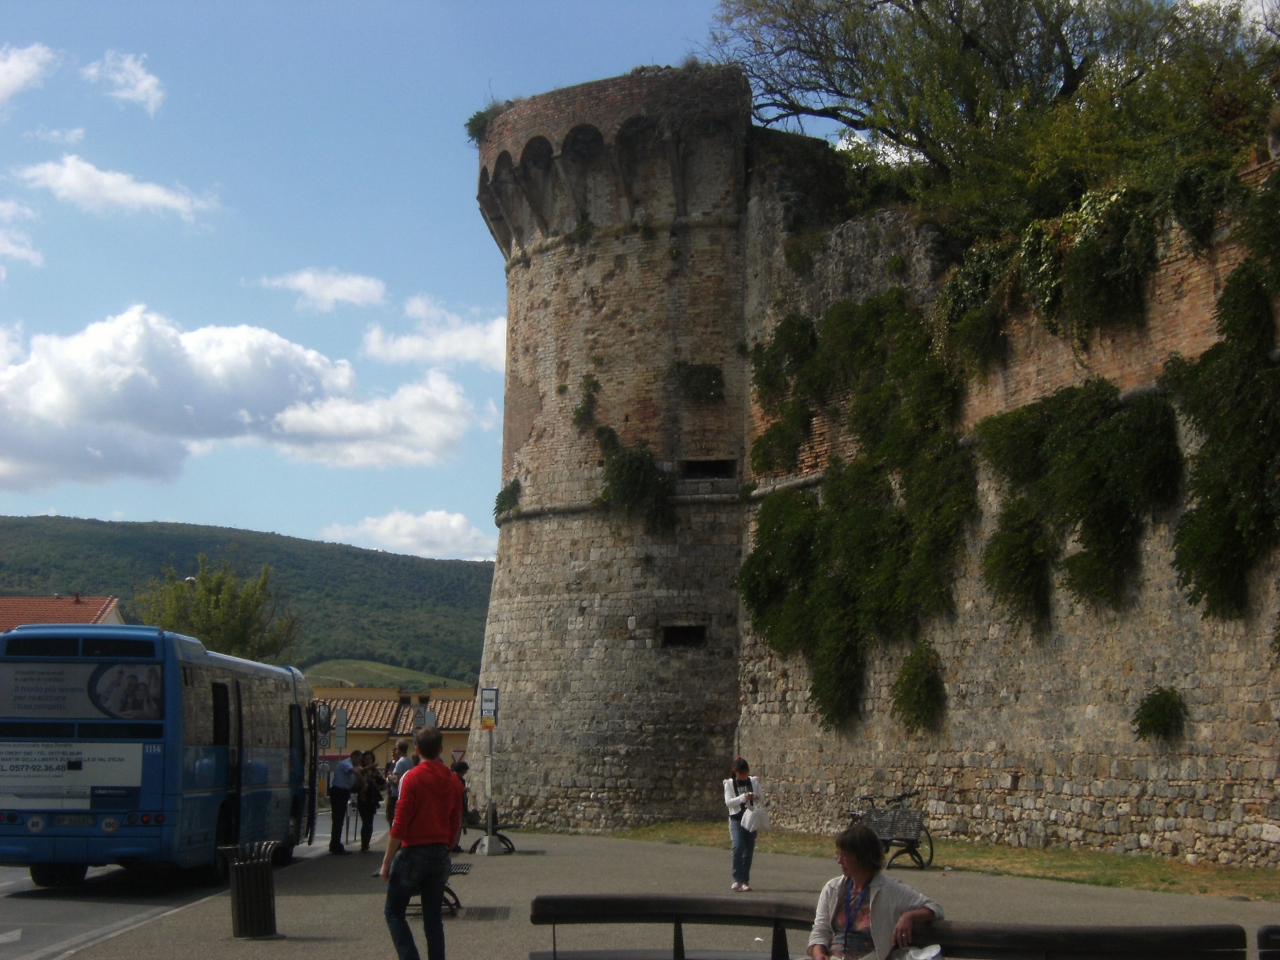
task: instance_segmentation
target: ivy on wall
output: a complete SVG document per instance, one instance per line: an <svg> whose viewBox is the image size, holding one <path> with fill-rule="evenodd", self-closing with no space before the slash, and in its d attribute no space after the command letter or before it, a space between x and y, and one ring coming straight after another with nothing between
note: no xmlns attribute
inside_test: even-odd
<svg viewBox="0 0 1280 960"><path fill-rule="evenodd" d="M1193 602L1203 603L1206 615L1241 618L1247 610L1249 574L1280 542L1280 371L1269 355L1276 341L1272 302L1280 293L1280 175L1274 175L1261 191L1249 200L1237 231L1252 253L1230 276L1217 303L1216 322L1221 340L1194 361L1176 357L1168 363L1162 381L1201 440L1200 448L1191 456L1187 490L1189 504L1176 529L1174 568Z"/></svg>
<svg viewBox="0 0 1280 960"><path fill-rule="evenodd" d="M826 726L840 725L858 715L868 653L876 642L912 638L923 620L949 610L957 556L963 545L965 522L976 510L976 479L971 454L957 446L953 423L960 386L946 362L933 351L924 318L897 289L857 305L840 301L827 312L820 330L806 317L785 317L771 340L750 351L757 401L795 426L763 431L752 450L753 463L794 464L817 410L841 417L858 441L858 455L847 463L833 458L826 470L821 492L782 489L763 498L757 520L755 547L740 569L739 590L758 630L773 649L784 654L803 652L812 662L811 699Z"/></svg>
<svg viewBox="0 0 1280 960"><path fill-rule="evenodd" d="M1012 488L982 559L983 578L1003 608L1013 617L1037 625L1047 619L1053 568L1061 571L1066 589L1078 599L1094 606L1120 607L1139 566L1138 549L1145 516L1172 505L1177 495L1182 462L1173 408L1161 394L1144 393L1122 404L1118 388L1101 378L1064 389L1040 401L981 421L977 428L983 458ZM1078 549L1063 549L1070 536Z"/></svg>
<svg viewBox="0 0 1280 960"><path fill-rule="evenodd" d="M669 531L676 526L676 513L672 499L675 489L675 477L659 466L645 444L624 446L613 427L599 426L595 434L604 458L604 474L602 491L597 499L597 505L620 512L629 517L638 515L643 518L646 532L651 534Z"/></svg>
<svg viewBox="0 0 1280 960"><path fill-rule="evenodd" d="M907 655L892 686L892 713L908 731L913 733L923 730L935 730L940 727L946 704L946 692L941 670L941 660L937 652L929 643L919 643Z"/></svg>
<svg viewBox="0 0 1280 960"><path fill-rule="evenodd" d="M1189 718L1188 708L1180 692L1173 688L1159 687L1144 697L1131 719L1136 738L1142 740L1161 740L1169 742L1179 739L1184 735L1186 722Z"/></svg>

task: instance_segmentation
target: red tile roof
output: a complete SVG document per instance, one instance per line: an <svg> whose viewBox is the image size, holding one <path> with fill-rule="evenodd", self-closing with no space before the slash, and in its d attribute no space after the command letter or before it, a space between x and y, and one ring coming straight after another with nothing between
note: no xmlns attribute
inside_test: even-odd
<svg viewBox="0 0 1280 960"><path fill-rule="evenodd" d="M427 704L428 709L436 711L438 727L443 731L462 731L469 730L475 701L471 699L457 699L455 700L434 700ZM396 736L410 736L413 732L413 706L407 706L402 709L395 731Z"/></svg>
<svg viewBox="0 0 1280 960"><path fill-rule="evenodd" d="M348 730L372 730L385 731L394 736L410 736L413 732L413 719L414 705L403 705L394 700L335 699L317 699L318 703L327 703L334 712L341 707L348 711ZM465 731L470 729L474 700L470 699L436 700L426 705L427 709L436 711L438 727L443 731Z"/></svg>
<svg viewBox="0 0 1280 960"><path fill-rule="evenodd" d="M334 713L339 708L346 709L348 717L347 724L348 730L369 730L390 731L395 723L397 713L400 708L398 701L388 700L335 699L317 701L329 704Z"/></svg>
<svg viewBox="0 0 1280 960"><path fill-rule="evenodd" d="M118 606L118 600L113 597L82 597L77 595L58 597L0 597L0 631L8 630L23 624L59 624L63 623L90 624L102 623Z"/></svg>

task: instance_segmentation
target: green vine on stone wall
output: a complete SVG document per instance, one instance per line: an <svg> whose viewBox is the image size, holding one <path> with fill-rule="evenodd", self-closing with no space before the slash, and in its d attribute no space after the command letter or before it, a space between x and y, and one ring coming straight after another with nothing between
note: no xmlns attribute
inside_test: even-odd
<svg viewBox="0 0 1280 960"><path fill-rule="evenodd" d="M1221 340L1194 360L1171 358L1162 381L1203 443L1190 459L1187 493L1189 504L1176 529L1174 566L1193 603L1203 603L1206 615L1241 618L1248 608L1248 575L1280 542L1280 371L1269 357L1276 341L1272 303L1280 293L1280 174L1275 174L1259 193L1249 199L1236 232L1251 254L1229 277L1217 304L1216 323Z"/></svg>
<svg viewBox="0 0 1280 960"><path fill-rule="evenodd" d="M643 519L646 532L652 534L670 531L677 524L674 504L675 478L667 471L662 469L644 444L624 446L613 427L599 426L595 434L604 458L604 483L596 504L629 516L640 515Z"/></svg>
<svg viewBox="0 0 1280 960"><path fill-rule="evenodd" d="M983 578L1001 605L1013 617L1038 626L1048 618L1052 568L1061 570L1067 590L1089 605L1119 608L1139 566L1138 548L1145 516L1172 505L1177 496L1182 463L1173 407L1157 393L1143 393L1122 404L1118 388L1103 379L1094 379L1013 411L984 419L977 428L983 458L1013 487L982 557ZM1070 553L1064 549L1067 538L1073 537L1078 549Z"/></svg>
<svg viewBox="0 0 1280 960"><path fill-rule="evenodd" d="M1140 740L1157 739L1170 742L1183 737L1189 713L1186 703L1180 692L1173 688L1159 687L1145 697L1136 710L1132 718L1135 735Z"/></svg>
<svg viewBox="0 0 1280 960"><path fill-rule="evenodd" d="M847 463L833 457L824 474L821 492L783 489L765 497L758 512L755 545L739 572L739 588L756 628L772 648L782 654L803 653L812 663L811 699L826 726L843 724L858 715L868 653L877 642L913 638L922 621L949 610L958 554L963 547L965 523L976 509L976 484L972 455L957 446L953 423L960 385L943 359L933 350L923 315L896 289L857 305L840 301L829 310L819 331L806 317L785 317L769 342L756 345L751 352L756 398L767 413L791 415L805 426L786 438L772 426L755 441L753 464L768 456L794 461L818 409L842 418L858 443L858 455Z"/></svg>
<svg viewBox="0 0 1280 960"><path fill-rule="evenodd" d="M581 433L585 433L596 425L595 415L601 384L594 376L588 374L580 381L581 398L571 417L572 425Z"/></svg>
<svg viewBox="0 0 1280 960"><path fill-rule="evenodd" d="M918 643L906 657L892 686L892 713L910 733L925 730L936 730L940 727L946 704L946 691L941 669L941 660L936 650L929 643Z"/></svg>

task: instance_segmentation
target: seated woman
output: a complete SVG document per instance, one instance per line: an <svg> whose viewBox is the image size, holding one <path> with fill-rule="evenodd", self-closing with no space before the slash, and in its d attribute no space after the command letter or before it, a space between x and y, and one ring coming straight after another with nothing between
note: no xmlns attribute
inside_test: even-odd
<svg viewBox="0 0 1280 960"><path fill-rule="evenodd" d="M855 823L836 838L837 858L843 874L829 881L820 894L813 929L809 940L808 955L813 960L825 960L829 957L886 959L894 949L909 946L912 941L912 923L943 918L942 906L883 873L884 854L880 841L869 827Z"/></svg>

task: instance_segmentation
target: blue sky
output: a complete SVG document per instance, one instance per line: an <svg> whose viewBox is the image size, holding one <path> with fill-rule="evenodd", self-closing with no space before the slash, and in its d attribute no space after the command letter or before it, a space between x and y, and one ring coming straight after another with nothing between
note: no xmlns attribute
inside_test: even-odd
<svg viewBox="0 0 1280 960"><path fill-rule="evenodd" d="M497 539L490 512L499 481L505 291L501 257L476 210L477 161L462 124L483 103L623 73L640 64L677 64L704 41L716 5L711 1L579 2L142 3L6 3L0 34L0 513L217 524L438 557L490 557Z"/></svg>

